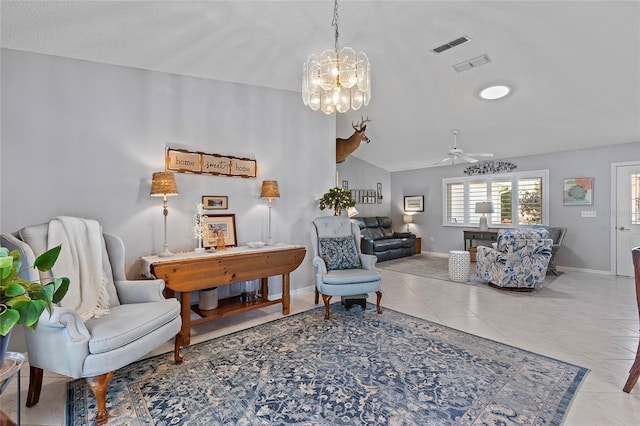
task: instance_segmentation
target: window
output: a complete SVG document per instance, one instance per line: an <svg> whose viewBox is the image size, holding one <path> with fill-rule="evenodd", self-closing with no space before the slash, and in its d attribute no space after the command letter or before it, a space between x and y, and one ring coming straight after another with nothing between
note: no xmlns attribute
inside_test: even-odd
<svg viewBox="0 0 640 426"><path fill-rule="evenodd" d="M443 226L478 226L481 214L475 212L476 203L481 202L491 201L493 205L493 213L487 215L490 227L507 227L548 223L548 170L443 179L443 195L444 199Z"/></svg>

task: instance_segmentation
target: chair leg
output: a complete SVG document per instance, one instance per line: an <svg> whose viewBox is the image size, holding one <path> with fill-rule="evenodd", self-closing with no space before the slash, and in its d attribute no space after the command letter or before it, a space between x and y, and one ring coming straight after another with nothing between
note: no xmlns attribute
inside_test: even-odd
<svg viewBox="0 0 640 426"><path fill-rule="evenodd" d="M324 302L325 308L325 320L331 319L330 318L330 310L329 306L332 296L323 294L322 297Z"/></svg>
<svg viewBox="0 0 640 426"><path fill-rule="evenodd" d="M381 300L382 296L382 292L381 291L377 291L376 294L377 295L376 306L377 314L381 314L382 313L380 305Z"/></svg>
<svg viewBox="0 0 640 426"><path fill-rule="evenodd" d="M629 376L623 388L623 391L629 394L636 384L640 376L640 343L639 343L637 352L635 360L630 370Z"/></svg>
<svg viewBox="0 0 640 426"><path fill-rule="evenodd" d="M98 412L97 413L95 419L97 425L102 425L107 423L108 415L106 408L106 393L108 384L113 375L113 371L105 374L86 378L86 381L93 392L97 403Z"/></svg>
<svg viewBox="0 0 640 426"><path fill-rule="evenodd" d="M29 387L27 397L26 406L31 407L37 404L39 400L40 395L42 386L43 374L43 369L34 366L30 366L30 374Z"/></svg>
<svg viewBox="0 0 640 426"><path fill-rule="evenodd" d="M319 302L319 292L317 288L315 290L315 301L314 299L315 304L318 304Z"/></svg>

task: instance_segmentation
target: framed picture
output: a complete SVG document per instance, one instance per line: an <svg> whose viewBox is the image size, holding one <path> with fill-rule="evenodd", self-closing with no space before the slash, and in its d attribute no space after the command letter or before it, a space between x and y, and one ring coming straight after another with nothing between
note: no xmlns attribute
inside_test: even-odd
<svg viewBox="0 0 640 426"><path fill-rule="evenodd" d="M424 195L415 195L413 196L404 196L404 212L424 212Z"/></svg>
<svg viewBox="0 0 640 426"><path fill-rule="evenodd" d="M223 215L207 215L203 220L203 247L208 248L217 246L217 240L220 235L224 236L225 244L227 246L236 246L235 214L225 214Z"/></svg>
<svg viewBox="0 0 640 426"><path fill-rule="evenodd" d="M224 210L228 209L228 196L202 196L202 204L204 210Z"/></svg>
<svg viewBox="0 0 640 426"><path fill-rule="evenodd" d="M575 205L593 205L593 178L568 178L564 179L563 194L563 204L568 206Z"/></svg>
<svg viewBox="0 0 640 426"><path fill-rule="evenodd" d="M348 181L346 180L342 180L342 189L348 190Z"/></svg>

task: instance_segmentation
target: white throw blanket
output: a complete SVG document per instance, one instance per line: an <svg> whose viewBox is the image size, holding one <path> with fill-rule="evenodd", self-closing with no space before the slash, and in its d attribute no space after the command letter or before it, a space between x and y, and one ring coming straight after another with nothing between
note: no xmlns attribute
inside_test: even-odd
<svg viewBox="0 0 640 426"><path fill-rule="evenodd" d="M73 217L62 216L51 220L49 224L47 245L49 249L62 243L62 249L57 261L52 270L53 276L66 276L71 280L68 292L59 305L63 307L75 310L83 321L109 313L109 297L106 286L107 278L103 268L103 240L101 227L98 221Z"/></svg>

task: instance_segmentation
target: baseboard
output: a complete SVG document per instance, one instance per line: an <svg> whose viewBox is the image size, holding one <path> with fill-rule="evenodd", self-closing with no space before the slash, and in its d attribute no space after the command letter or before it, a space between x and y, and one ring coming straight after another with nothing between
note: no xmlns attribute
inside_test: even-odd
<svg viewBox="0 0 640 426"><path fill-rule="evenodd" d="M613 271L595 270L591 269L579 268L564 266L556 266L556 270L563 272L580 272L596 274L603 275L615 275L611 272Z"/></svg>
<svg viewBox="0 0 640 426"><path fill-rule="evenodd" d="M603 275L615 275L611 271L599 270L588 269L584 268L580 268L565 266L557 266L557 270L563 272L579 272L596 274ZM449 258L449 253L431 252L427 252L423 251L422 253L428 255L436 257Z"/></svg>

